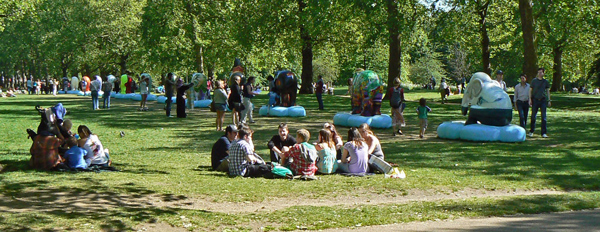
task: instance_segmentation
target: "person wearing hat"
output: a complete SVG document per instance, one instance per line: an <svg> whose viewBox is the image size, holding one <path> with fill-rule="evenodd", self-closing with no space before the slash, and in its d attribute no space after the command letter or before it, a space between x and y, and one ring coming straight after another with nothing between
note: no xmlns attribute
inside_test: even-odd
<svg viewBox="0 0 600 232"><path fill-rule="evenodd" d="M235 125L228 125L225 130L225 134L219 138L212 148L211 155L211 161L212 169L216 171L228 172L228 167L229 161L228 163L229 150L231 143L237 139L238 131Z"/></svg>
<svg viewBox="0 0 600 232"><path fill-rule="evenodd" d="M498 70L496 73L496 80L500 85L505 92L507 91L506 82L503 81L503 72L502 70Z"/></svg>

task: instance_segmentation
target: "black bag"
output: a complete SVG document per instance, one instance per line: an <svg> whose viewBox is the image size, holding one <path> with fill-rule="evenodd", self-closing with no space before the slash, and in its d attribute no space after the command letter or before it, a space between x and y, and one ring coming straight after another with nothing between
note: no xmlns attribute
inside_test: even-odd
<svg viewBox="0 0 600 232"><path fill-rule="evenodd" d="M236 102L234 103L233 104L233 105L236 110L236 111L240 112L244 110L245 108L245 107L242 103L238 103Z"/></svg>
<svg viewBox="0 0 600 232"><path fill-rule="evenodd" d="M210 107L210 111L212 112L216 112L215 102L213 102L215 101L211 102Z"/></svg>

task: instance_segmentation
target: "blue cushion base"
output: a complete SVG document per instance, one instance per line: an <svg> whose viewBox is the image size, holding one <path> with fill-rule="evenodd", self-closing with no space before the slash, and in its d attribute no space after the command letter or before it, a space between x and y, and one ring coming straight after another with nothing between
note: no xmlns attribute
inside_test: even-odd
<svg viewBox="0 0 600 232"><path fill-rule="evenodd" d="M464 122L457 121L453 122L445 122L439 125L437 129L438 137L446 139L459 139L471 141L488 142L522 142L526 140L526 130L519 126L515 125L510 125L499 127L480 124L473 124L465 126Z"/></svg>
<svg viewBox="0 0 600 232"><path fill-rule="evenodd" d="M306 112L305 108L301 106L283 107L279 106L271 107L270 109L265 105L263 105L259 110L259 115L264 116L286 117L304 117L306 116Z"/></svg>
<svg viewBox="0 0 600 232"><path fill-rule="evenodd" d="M367 123L370 127L375 128L386 129L392 127L392 118L388 115L377 115L369 117L362 116L358 115L353 115L347 112L340 112L335 115L333 120L335 125L349 127L358 127L363 123Z"/></svg>

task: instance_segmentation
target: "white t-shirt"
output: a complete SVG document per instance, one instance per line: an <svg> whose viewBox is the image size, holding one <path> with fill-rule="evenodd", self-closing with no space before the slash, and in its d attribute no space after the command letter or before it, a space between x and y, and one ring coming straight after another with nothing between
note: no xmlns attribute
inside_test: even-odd
<svg viewBox="0 0 600 232"><path fill-rule="evenodd" d="M98 135L91 134L86 141L84 146L83 147L86 151L87 149L87 154L86 159L91 159L91 164L104 164L108 163L109 160L106 154L102 144L97 136Z"/></svg>

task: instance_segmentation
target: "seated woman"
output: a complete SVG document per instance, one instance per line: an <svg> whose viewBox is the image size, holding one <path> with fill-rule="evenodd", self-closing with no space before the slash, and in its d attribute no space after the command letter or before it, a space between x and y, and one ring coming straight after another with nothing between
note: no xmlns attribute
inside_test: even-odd
<svg viewBox="0 0 600 232"><path fill-rule="evenodd" d="M323 125L323 129L326 129L330 131L332 138L333 143L335 144L336 156L337 159L340 160L342 155L342 148L344 144L342 138L336 130L335 126L331 123L324 123Z"/></svg>
<svg viewBox="0 0 600 232"><path fill-rule="evenodd" d="M371 156L375 156L383 160L384 158L384 154L381 148L381 145L379 140L373 133L370 129L369 125L366 123L364 123L359 126L358 130L368 146L368 150L369 158L368 156L369 160Z"/></svg>
<svg viewBox="0 0 600 232"><path fill-rule="evenodd" d="M319 132L318 142L315 146L319 157L316 165L319 173L325 174L329 174L334 173L337 169L336 151L334 141L333 143L331 132L326 129L321 129Z"/></svg>
<svg viewBox="0 0 600 232"><path fill-rule="evenodd" d="M351 127L348 132L348 142L344 146L344 148L341 161L339 161L338 166L338 170L343 173L360 174L365 174L368 170L368 146L364 141L357 128Z"/></svg>
<svg viewBox="0 0 600 232"><path fill-rule="evenodd" d="M111 162L108 152L108 149L104 149L102 144L99 139L97 135L93 134L88 127L84 125L80 125L78 128L78 133L80 137L79 143L79 147L81 147L87 150L87 154L86 159L91 159L91 161L89 166L99 165L98 166L106 167L110 166Z"/></svg>

